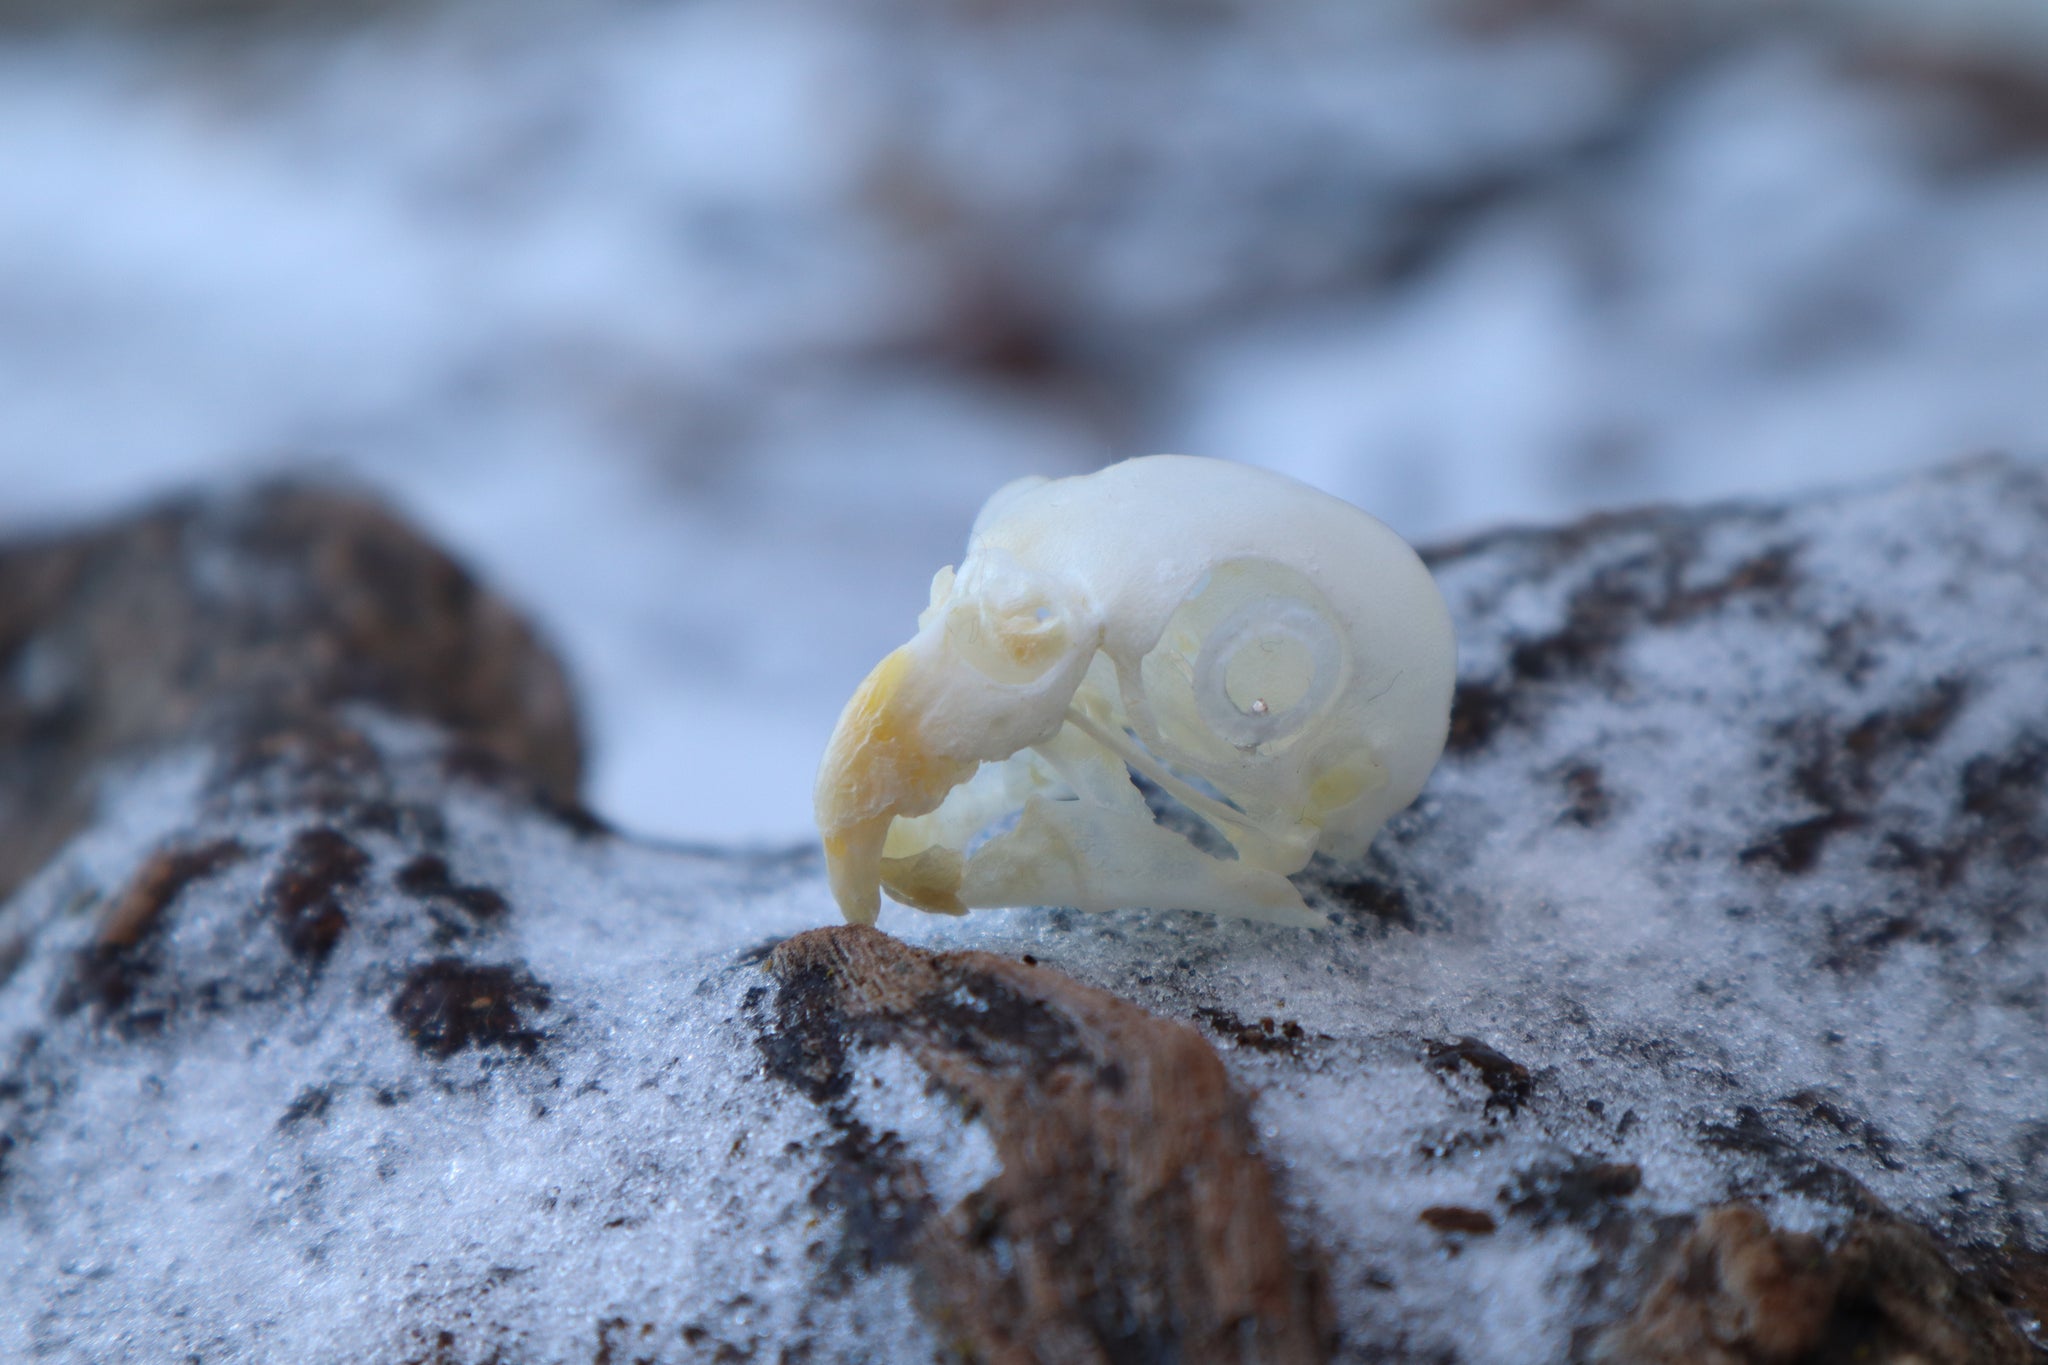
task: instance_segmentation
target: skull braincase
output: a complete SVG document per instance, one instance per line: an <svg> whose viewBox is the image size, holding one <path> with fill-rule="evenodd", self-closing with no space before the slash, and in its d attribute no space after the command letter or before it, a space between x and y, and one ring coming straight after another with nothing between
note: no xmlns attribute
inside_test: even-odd
<svg viewBox="0 0 2048 1365"><path fill-rule="evenodd" d="M882 887L904 903L934 911L1026 904L1194 909L1299 924L1321 923L1288 880L1317 850L1354 857L1420 790L1443 747L1456 665L1450 622L1440 594L1418 556L1386 526L1346 503L1268 471L1192 457L1152 456L1072 479L1024 479L998 490L977 518L961 568L940 570L915 637L877 667L846 707L820 771L816 802L834 890L848 919L873 921ZM1236 854L1219 858L1157 822L1133 772L1213 829Z"/></svg>

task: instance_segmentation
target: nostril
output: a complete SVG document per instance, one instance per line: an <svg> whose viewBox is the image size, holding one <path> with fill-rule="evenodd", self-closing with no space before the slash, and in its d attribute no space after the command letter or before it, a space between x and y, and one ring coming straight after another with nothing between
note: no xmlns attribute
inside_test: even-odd
<svg viewBox="0 0 2048 1365"><path fill-rule="evenodd" d="M1068 656L1070 643L1067 614L1044 593L1008 595L955 596L946 621L947 647L976 671L1000 683L1019 684L1036 681Z"/></svg>

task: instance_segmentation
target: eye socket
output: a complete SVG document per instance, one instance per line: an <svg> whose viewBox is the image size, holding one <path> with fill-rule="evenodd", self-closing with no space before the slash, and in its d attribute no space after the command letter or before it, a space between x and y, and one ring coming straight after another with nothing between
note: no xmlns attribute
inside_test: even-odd
<svg viewBox="0 0 2048 1365"><path fill-rule="evenodd" d="M1321 592L1298 571L1271 561L1246 559L1217 564L1174 612L1160 641L1141 663L1143 685L1164 742L1191 757L1206 755L1219 761L1282 749L1324 713L1345 684L1351 664L1344 638Z"/></svg>
<svg viewBox="0 0 2048 1365"><path fill-rule="evenodd" d="M1345 665L1341 645L1329 622L1308 604L1297 599L1264 597L1246 602L1209 632L1195 661L1193 684L1197 708L1204 721L1224 740L1243 750L1272 744L1296 733L1321 711L1334 694Z"/></svg>

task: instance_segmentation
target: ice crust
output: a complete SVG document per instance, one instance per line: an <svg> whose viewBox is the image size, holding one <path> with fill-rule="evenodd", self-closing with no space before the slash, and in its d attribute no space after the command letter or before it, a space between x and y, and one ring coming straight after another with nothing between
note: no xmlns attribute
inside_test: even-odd
<svg viewBox="0 0 2048 1365"><path fill-rule="evenodd" d="M597 734L593 805L632 827L674 837L793 841L809 826L808 784L838 706L961 546L975 507L1005 480L1166 449L1269 464L1361 505L1413 539L1634 500L1776 492L1991 448L2048 449L2039 358L2048 342L2038 257L2048 192L2038 141L1984 129L1959 87L1880 77L1852 35L1883 11L1914 29L2002 16L1985 48L2035 78L2039 4L1836 0L1849 33L1793 5L1540 6L1541 20L1474 25L1471 6L1411 1L963 6L916 0L454 0L330 27L0 31L0 523L100 512L173 483L323 458L384 490L532 610L577 664Z"/></svg>
<svg viewBox="0 0 2048 1365"><path fill-rule="evenodd" d="M1418 806L1394 820L1365 866L1314 865L1306 879L1337 925L1318 933L1169 913L980 912L956 921L885 909L882 927L923 945L1024 955L1207 1031L1246 1093L1295 1238L1327 1255L1347 1360L1564 1361L1623 1310L1664 1221L1740 1196L1784 1226L1829 1233L1870 1197L1954 1244L2048 1248L2048 1183L2036 1136L2048 1102L2048 939L2044 930L2048 473L1986 460L1873 491L1796 504L1628 514L1558 531L1503 532L1432 556L1462 637L1461 729ZM176 753L118 781L98 821L0 910L0 940L27 947L0 993L0 1359L77 1361L710 1359L917 1360L937 1353L903 1268L832 1276L843 1214L818 1196L835 1133L817 1106L763 1067L764 943L838 918L812 852L739 855L598 836L441 773L433 733L364 713L389 770L364 793L409 816L374 827L217 783L212 755ZM169 907L131 999L60 1008L106 902L152 852L227 836L250 856L188 886ZM898 1051L858 1052L851 1114L918 1162L944 1206L994 1172L989 1138ZM546 991L502 1041L430 1056L392 1016L407 974L440 957L513 968ZM275 866L308 823L333 824L370 856L331 958L295 961L262 905ZM510 909L485 921L401 888L426 840L459 885L495 888ZM1633 1163L1641 1188L1610 1198L1557 1195L1557 1173L1594 1162ZM1527 1070L1501 1086L1441 1049L1469 1036ZM1488 1212L1494 1234L1437 1232L1417 1215L1442 1204ZM1831 825L1803 862L1796 829Z"/></svg>
<svg viewBox="0 0 2048 1365"><path fill-rule="evenodd" d="M685 1329L741 1350L814 1331L840 1339L847 1360L866 1342L923 1340L923 1328L885 1277L832 1302L809 1303L800 1289L818 1213L806 1203L805 1149L824 1129L818 1115L767 1087L739 1006L759 972L734 965L744 946L813 923L816 908L778 888L791 870L579 840L475 790L434 801L450 823L456 876L508 890L509 927L463 956L518 964L547 986L551 1004L531 1017L549 1038L532 1058L484 1049L426 1061L396 1028L384 1004L404 963L438 956L419 902L388 883L414 851L368 836L373 892L348 899L349 931L315 977L292 965L260 912L263 855L183 893L163 945L169 973L214 971L234 985L156 1038L106 1045L90 1067L74 1068L39 1019L94 922L80 907L163 838L193 834L190 765L173 762L127 787L124 829L95 831L24 891L10 913L41 924L34 953L5 988L8 1134L18 1139L0 1183L10 1234L0 1239L6 1302L0 1356L10 1359L588 1359L604 1338L642 1347L641 1324L660 1323L666 1358L683 1349ZM233 819L236 835L257 851L281 848L307 818Z"/></svg>

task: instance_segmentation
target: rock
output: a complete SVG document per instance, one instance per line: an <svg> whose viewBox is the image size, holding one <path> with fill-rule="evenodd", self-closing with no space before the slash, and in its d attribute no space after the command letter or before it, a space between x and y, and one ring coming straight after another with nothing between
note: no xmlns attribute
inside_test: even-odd
<svg viewBox="0 0 2048 1365"><path fill-rule="evenodd" d="M2038 1357L2013 1329L1993 1295L1958 1275L1924 1232L1889 1219L1861 1219L1852 1224L1832 1253L1811 1235L1774 1233L1757 1209L1732 1204L1709 1212L1670 1258L1670 1268L1629 1320L1601 1338L1595 1355L1604 1360L1681 1365L1760 1365L1798 1361L1950 1361L2022 1365Z"/></svg>
<svg viewBox="0 0 2048 1365"><path fill-rule="evenodd" d="M956 921L890 908L881 933L837 927L814 855L666 848L619 838L573 807L578 747L561 673L516 618L388 516L353 500L279 491L193 504L0 555L6 846L24 877L0 910L0 1358L411 1361L876 1360L2020 1361L2037 1357L2048 1298L2048 690L2048 478L2037 466L1982 460L1888 488L1785 505L1653 510L1486 537L1431 553L1461 630L1462 680L1447 762L1362 865L1315 864L1304 881L1337 924L1314 934L1170 913L982 912Z"/></svg>
<svg viewBox="0 0 2048 1365"><path fill-rule="evenodd" d="M376 505L357 497L278 486L204 503L180 501L108 530L0 547L0 898L77 828L90 804L91 786L116 761L181 736L205 735L223 755L234 749L261 765L271 747L296 746L335 768L334 791L349 789L347 737L330 731L331 711L343 701L360 700L433 721L493 759L523 770L552 798L570 800L581 777L581 744L565 677L513 610Z"/></svg>
<svg viewBox="0 0 2048 1365"><path fill-rule="evenodd" d="M1319 1276L1294 1264L1243 1103L1216 1055L1192 1028L1160 1019L1045 968L983 953L925 954L871 928L844 926L803 933L777 946L768 964L777 981L773 1027L762 1033L770 1070L819 1103L840 1133L833 1189L846 1218L841 1245L865 1264L897 1259L913 1266L919 1304L948 1341L975 1359L1234 1361L1255 1341L1261 1361L1320 1361L1329 1327ZM943 1213L922 1196L923 1175L854 1114L845 1048L850 1037L865 1046L901 1046L949 1098L987 1128L1000 1173ZM878 1174L895 1198L876 1200Z"/></svg>

